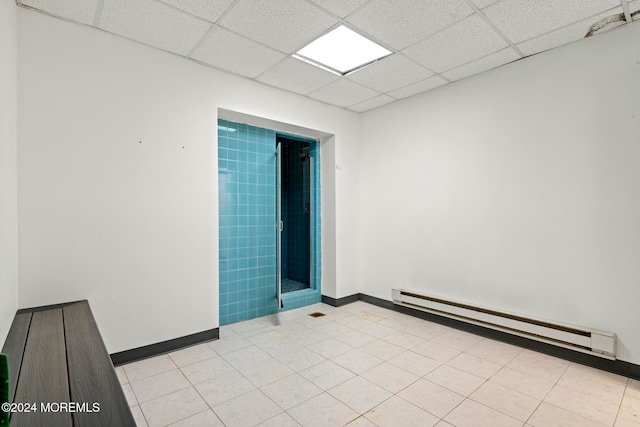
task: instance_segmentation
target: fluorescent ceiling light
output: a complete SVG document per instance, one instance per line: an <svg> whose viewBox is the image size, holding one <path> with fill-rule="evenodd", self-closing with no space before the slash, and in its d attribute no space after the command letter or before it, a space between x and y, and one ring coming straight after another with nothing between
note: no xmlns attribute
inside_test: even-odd
<svg viewBox="0 0 640 427"><path fill-rule="evenodd" d="M231 133L236 132L237 129L218 125L218 130L223 131L229 132Z"/></svg>
<svg viewBox="0 0 640 427"><path fill-rule="evenodd" d="M340 75L345 75L391 54L392 52L342 25L307 45L297 52L294 57Z"/></svg>

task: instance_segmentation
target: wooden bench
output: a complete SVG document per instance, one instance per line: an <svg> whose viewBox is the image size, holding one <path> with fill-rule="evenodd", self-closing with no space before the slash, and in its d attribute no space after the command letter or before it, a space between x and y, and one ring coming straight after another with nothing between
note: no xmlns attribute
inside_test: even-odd
<svg viewBox="0 0 640 427"><path fill-rule="evenodd" d="M34 426L112 426L127 427L136 425L123 391L87 301L83 300L66 304L19 310L14 319L2 351L8 357L10 378L10 400L15 404L30 404L33 412L12 412L10 423L11 427Z"/></svg>

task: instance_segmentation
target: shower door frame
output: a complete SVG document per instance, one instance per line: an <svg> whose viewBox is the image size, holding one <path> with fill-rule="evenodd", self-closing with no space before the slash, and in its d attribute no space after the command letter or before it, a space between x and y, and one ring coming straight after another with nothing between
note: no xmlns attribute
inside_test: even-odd
<svg viewBox="0 0 640 427"><path fill-rule="evenodd" d="M314 227L315 223L314 219L315 215L314 192L315 183L314 176L314 159L310 154L308 158L309 164L309 214L310 218L309 223L310 227L309 234L309 255L310 259L309 270L309 289L315 289L314 276Z"/></svg>
<svg viewBox="0 0 640 427"><path fill-rule="evenodd" d="M282 274L282 233L286 224L284 224L282 217L282 175L283 171L282 164L282 145L285 143L277 141L278 135L285 139L296 140L301 137L310 144L319 143L319 141L304 137L295 136L284 134L276 134L276 218L277 245L276 250L277 265L276 272L276 297L279 309L283 309ZM308 154L306 161L309 162L309 226L309 268L308 277L309 283L308 287L299 291L316 290L316 285L314 278L315 254L314 250L315 236L315 204L314 200L315 194L315 172L314 157Z"/></svg>
<svg viewBox="0 0 640 427"><path fill-rule="evenodd" d="M277 306L278 310L283 309L282 294L282 234L283 230L282 211L282 162L281 158L282 152L281 147L281 143L277 141L276 146L276 225L276 258L276 292Z"/></svg>

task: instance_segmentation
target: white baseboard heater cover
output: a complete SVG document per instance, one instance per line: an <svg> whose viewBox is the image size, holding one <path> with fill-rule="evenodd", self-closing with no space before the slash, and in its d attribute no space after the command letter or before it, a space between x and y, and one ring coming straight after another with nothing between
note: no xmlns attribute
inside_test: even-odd
<svg viewBox="0 0 640 427"><path fill-rule="evenodd" d="M425 295L420 293L402 289L392 289L392 296L394 304L420 310L434 314L520 336L609 359L615 361L616 337L614 333L556 323L499 311L487 308Z"/></svg>

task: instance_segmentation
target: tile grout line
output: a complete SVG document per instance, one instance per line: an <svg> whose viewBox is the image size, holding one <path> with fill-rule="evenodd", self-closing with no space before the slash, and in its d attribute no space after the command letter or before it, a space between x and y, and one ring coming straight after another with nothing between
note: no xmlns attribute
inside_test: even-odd
<svg viewBox="0 0 640 427"><path fill-rule="evenodd" d="M339 401L344 405L357 413L359 415L348 422L351 422L360 418L364 418L369 421L366 417L367 413L394 397L404 400L420 410L435 416L438 420L442 421L457 408L468 400L488 408L510 418L518 419L500 410L473 399L471 395L488 383L496 384L515 393L538 400L537 398L504 385L492 381L493 378L505 369L509 367L518 356L524 354L522 348L515 346L519 351L508 359L504 364L495 362L489 357L477 356L469 351L477 345L483 342L490 343L496 341L489 339L483 339L467 347L463 351L459 351L456 356L450 358L443 362L437 361L439 365L423 375L417 375L407 369L390 362L395 358L399 356L408 354L410 352L423 357L430 358L423 354L413 351L417 347L433 340L440 336L446 335L453 331L446 329L427 339L426 339L407 330L413 327L410 323L405 323L398 329L398 324L394 324L393 331L381 337L376 336L360 329L373 325L390 327L379 323L385 320L390 320L394 316L378 318L363 316L362 313L367 313L379 316L380 312L369 313L366 306L360 306L352 310L334 310L338 316L334 319L330 318L321 323L316 324L304 317L306 311L300 311L300 315L291 318L283 319L282 323L274 325L262 321L264 328L251 329L243 333L239 333L232 329L228 330L234 334L220 339L222 339L236 336L250 343L249 345L224 353L227 354L244 349L256 349L267 354L269 358L257 363L262 363L269 360L288 366L280 361L278 357L273 355L269 352L262 349L259 344L264 344L274 340L273 337L258 343L254 343L248 339L260 335L262 329L266 331L270 328L277 332L286 325L296 325L294 329L303 334L309 331L313 331L325 337L320 340L305 344L300 344L301 349L311 352L321 358L322 362L316 363L304 369L298 370L292 370L292 372L282 377L261 386L258 386L237 368L228 361L224 356L211 347L210 343L206 343L216 356L211 357L195 362L190 363L179 367L169 352L168 356L170 360L177 368L183 376L187 377L182 370L182 368L201 362L219 357L233 367L234 372L238 373L250 383L255 389L222 402L225 403L258 389L272 403L282 411L270 419L278 416L281 414L286 414L294 419L289 410L304 404L318 396L325 394ZM448 364L457 357L464 354L476 358L485 362L495 363L501 367L487 378L482 377L482 383L476 387L456 405L443 415L445 416L440 417L401 397L400 394L408 388L414 385L420 380L424 380L449 390L457 394L461 394L456 391L427 379L426 376L443 366L448 366L452 368L459 369ZM328 361L334 363L351 373L353 376L332 386L326 390L320 387L321 392L315 396L306 399L296 403L293 407L286 410L269 396L263 389L282 380L298 375L307 380L300 373L319 364ZM344 401L332 395L330 391L355 378L361 378L374 384L378 387L390 393L390 396L376 403L374 407L369 409L362 413ZM416 377L417 378L395 392L387 389L381 385L362 376L364 374L384 364L388 364L392 366ZM339 354L327 357L310 348L315 344L332 339L334 339L355 332L365 335L372 340ZM358 373L336 362L335 359L346 353L357 350L368 356L375 357L381 361L363 372ZM567 363L556 378L551 384L549 389L539 401L524 423L528 423L539 410L543 402L569 413L593 420L592 418L570 409L566 409L544 401L560 383L570 369L575 364ZM374 343L382 343L403 349L400 353L388 358L380 357L369 350L363 348ZM423 342L407 347L398 345L385 339L399 332L421 340ZM323 333L317 329L332 322L347 329L335 335L328 335ZM617 405L617 410L613 422L615 424L622 409L622 403L630 382L629 378L624 377L625 381L623 389L622 397ZM143 416L146 420L146 416L142 410L137 396L123 367L122 370L136 400ZM213 409L206 401L203 396L195 387L196 387L188 377L187 382L191 385L201 398L207 403L207 407L217 416L217 413ZM343 323L336 320L349 318L350 317L358 318L368 323L358 326L358 321L347 320ZM479 376L474 373L465 369L460 369L470 375ZM403 319L407 316L403 314L398 316L398 319ZM597 397L591 396L606 403L610 402ZM286 340L296 341L287 335ZM533 360L532 363L542 362L544 360ZM155 376L152 375L148 377L141 378L137 381ZM192 414L182 419L188 418L198 414ZM570 386L565 386L569 389L575 389ZM308 320L305 322L301 322L302 319ZM344 341L337 340L345 345ZM532 351L533 355L539 352ZM318 387L314 382L309 381L317 387ZM254 365L256 363L252 363L246 366ZM267 419L260 422L268 421Z"/></svg>

